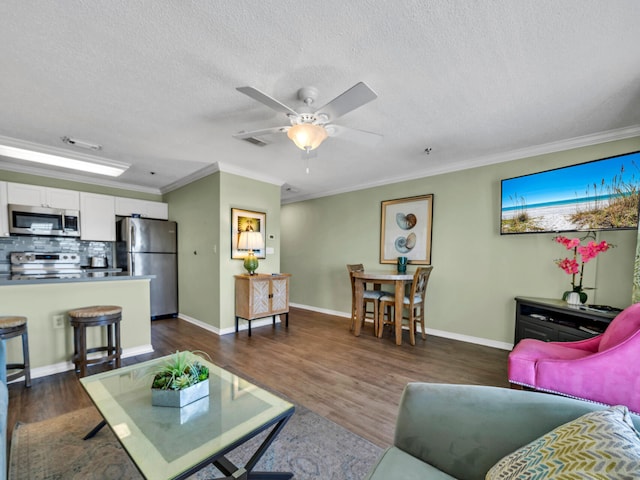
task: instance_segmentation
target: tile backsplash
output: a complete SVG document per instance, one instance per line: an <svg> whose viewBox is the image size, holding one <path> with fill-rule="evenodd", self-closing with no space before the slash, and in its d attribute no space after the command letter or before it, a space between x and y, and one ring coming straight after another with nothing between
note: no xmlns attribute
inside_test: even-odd
<svg viewBox="0 0 640 480"><path fill-rule="evenodd" d="M82 267L90 264L90 257L95 256L105 256L110 267L114 265L113 261L114 255L114 242L84 241L72 238L59 237L19 236L12 236L8 237L0 237L0 273L8 273L10 270L10 254L13 252L42 252L46 253L61 252L79 253Z"/></svg>

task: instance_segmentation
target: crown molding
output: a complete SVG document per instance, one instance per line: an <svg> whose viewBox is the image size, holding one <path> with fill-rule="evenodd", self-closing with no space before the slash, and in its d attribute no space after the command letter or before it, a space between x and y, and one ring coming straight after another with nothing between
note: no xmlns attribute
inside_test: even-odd
<svg viewBox="0 0 640 480"><path fill-rule="evenodd" d="M285 183L283 180L266 175L258 174L250 170L238 167L227 163L215 162L189 175L161 188L161 192L165 194L212 174L218 172L228 173L263 182L281 186Z"/></svg>
<svg viewBox="0 0 640 480"><path fill-rule="evenodd" d="M169 184L162 186L160 190L162 194L165 194L187 185L200 179L217 172L220 171L218 163L213 163L189 175Z"/></svg>
<svg viewBox="0 0 640 480"><path fill-rule="evenodd" d="M305 195L295 195L289 198L282 198L282 205L371 188L473 168L527 158L640 136L640 125L587 135L475 158L471 161L467 158L450 161L446 166L434 167L409 174L367 183ZM104 178L90 178L85 175L55 171L34 166L4 162L0 162L0 169L9 171L70 181L86 184L157 195L162 195L219 171L237 175L254 180L281 186L285 184L284 180L225 163L218 162L208 165L186 177L160 188L156 188L124 183ZM91 155L80 154L66 150L41 145L8 137L0 136L0 142L12 146L99 163L119 163Z"/></svg>
<svg viewBox="0 0 640 480"><path fill-rule="evenodd" d="M636 137L640 136L640 125L628 127L558 141L475 158L473 160L465 159L449 162L446 166L436 167L379 181L327 191L315 194L295 196L282 200L281 204L286 204L372 188L422 178L485 166L548 154Z"/></svg>
<svg viewBox="0 0 640 480"><path fill-rule="evenodd" d="M274 185L281 186L286 182L279 178L266 175L258 173L254 171L239 167L226 163L220 163L219 161L218 165L221 172L229 173L241 176L258 181L269 183Z"/></svg>

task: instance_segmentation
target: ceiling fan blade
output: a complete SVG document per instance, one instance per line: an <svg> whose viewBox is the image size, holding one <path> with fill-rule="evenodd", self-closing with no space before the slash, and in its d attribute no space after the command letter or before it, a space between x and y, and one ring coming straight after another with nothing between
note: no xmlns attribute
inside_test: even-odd
<svg viewBox="0 0 640 480"><path fill-rule="evenodd" d="M377 98L377 94L367 85L363 82L360 82L355 85L341 94L319 109L314 113L319 114L324 114L328 116L328 121L332 121L361 106Z"/></svg>
<svg viewBox="0 0 640 480"><path fill-rule="evenodd" d="M293 110L289 107L268 95L253 87L246 86L244 87L237 87L236 90L260 102L276 111L297 116L299 114Z"/></svg>
<svg viewBox="0 0 640 480"><path fill-rule="evenodd" d="M334 124L325 126L325 127L331 137L337 137L360 144L370 146L374 146L381 142L383 138L383 135L372 132L350 128L340 125L332 125Z"/></svg>
<svg viewBox="0 0 640 480"><path fill-rule="evenodd" d="M233 135L234 138L243 139L254 137L258 137L264 135L270 134L283 133L287 131L290 127L288 126L283 126L281 127L275 127L264 129L256 130L248 132L241 131Z"/></svg>

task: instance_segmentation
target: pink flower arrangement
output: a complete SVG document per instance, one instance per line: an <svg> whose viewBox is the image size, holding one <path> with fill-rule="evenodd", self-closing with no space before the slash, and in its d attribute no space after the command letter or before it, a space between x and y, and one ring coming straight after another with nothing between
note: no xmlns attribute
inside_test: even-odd
<svg viewBox="0 0 640 480"><path fill-rule="evenodd" d="M573 292L582 292L583 288L582 284L583 280L584 266L585 264L610 248L615 247L604 240L598 243L594 241L590 241L585 245L581 245L581 239L577 238L569 238L562 236L556 236L553 240L562 245L568 250L573 250L573 258L556 259L555 263L568 274L572 275L572 279L571 283ZM580 283L576 284L576 275L580 273L579 282ZM578 262L578 254L580 257L580 262Z"/></svg>

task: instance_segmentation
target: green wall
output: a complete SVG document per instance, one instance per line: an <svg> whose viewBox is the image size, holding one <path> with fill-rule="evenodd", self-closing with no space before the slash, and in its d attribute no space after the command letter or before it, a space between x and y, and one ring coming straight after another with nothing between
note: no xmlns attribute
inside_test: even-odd
<svg viewBox="0 0 640 480"><path fill-rule="evenodd" d="M266 249L273 248L273 253L267 253L265 259L260 259L257 273L280 273L280 186L266 183L227 173L221 173L220 230L220 296L221 328L224 334L235 326L235 290L234 275L246 273L243 264L243 260L231 259L231 208L237 208L266 213Z"/></svg>
<svg viewBox="0 0 640 480"><path fill-rule="evenodd" d="M162 195L156 194L133 191L124 189L84 183L41 176L0 170L0 180L9 182L38 185L49 187L80 191L130 198L154 201L162 201Z"/></svg>
<svg viewBox="0 0 640 480"><path fill-rule="evenodd" d="M427 327L446 335L505 347L513 342L515 307L513 297L520 296L559 298L570 285L570 277L555 265L554 261L566 252L552 240L554 234L499 236L500 184L501 179L624 153L640 149L640 137L435 176L323 198L289 204L282 207L282 271L292 274L290 302L346 315L350 310L351 294L345 264L362 263L369 269L393 269L392 265L379 264L380 201L433 193L434 203L432 262L434 269L428 289ZM589 302L624 307L630 304L636 237L636 231L598 232L598 239L604 239L618 246L587 264L585 285L597 287L589 295Z"/></svg>
<svg viewBox="0 0 640 480"><path fill-rule="evenodd" d="M280 190L277 186L222 172L218 172L164 195L164 199L169 205L169 218L178 222L179 308L181 313L211 326L213 330L223 334L233 331L235 323L234 275L245 273L242 260L231 260L231 207L267 213L266 224L267 231L266 246L275 252L260 260L258 273L278 272L280 263Z"/></svg>
<svg viewBox="0 0 640 480"><path fill-rule="evenodd" d="M219 326L219 282L217 274L219 267L219 257L216 252L219 235L219 207L220 175L216 173L205 177L165 195L164 199L169 205L169 218L178 222L178 292L180 313L214 326Z"/></svg>

